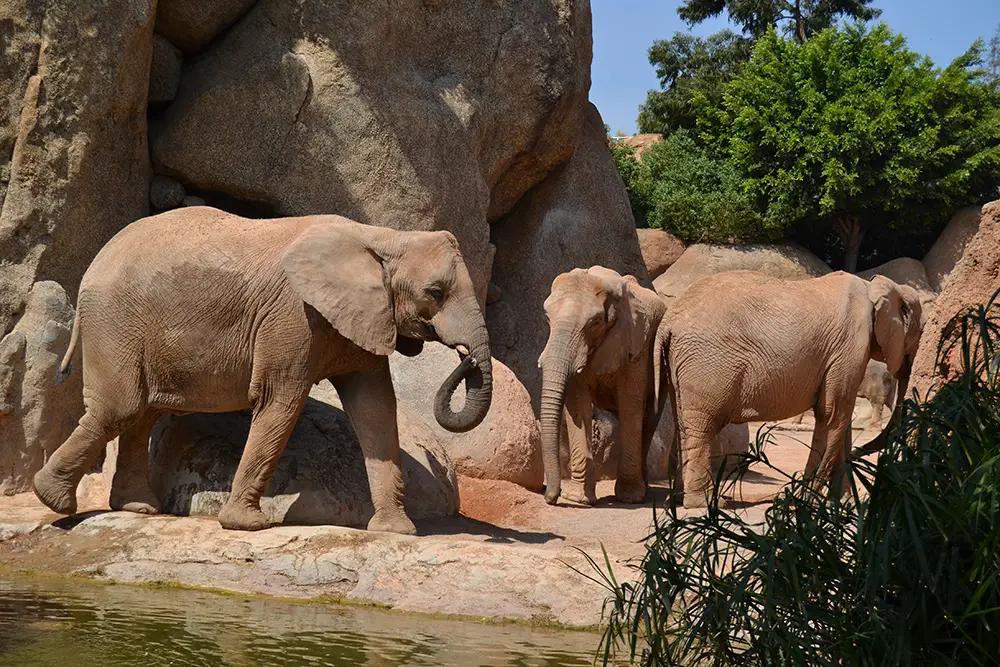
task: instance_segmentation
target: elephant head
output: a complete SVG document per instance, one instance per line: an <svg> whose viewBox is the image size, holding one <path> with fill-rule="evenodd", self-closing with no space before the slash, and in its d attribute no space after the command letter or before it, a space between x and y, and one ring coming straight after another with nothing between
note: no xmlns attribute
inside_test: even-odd
<svg viewBox="0 0 1000 667"><path fill-rule="evenodd" d="M435 417L441 426L453 432L466 432L481 423L489 410L492 394L492 369L487 326L456 238L449 232L401 232L332 218L307 227L286 249L282 258L283 271L297 294L318 312L342 335L372 354L387 355L397 351L410 357L420 353L424 341L437 341L458 351L463 361L443 383L435 398ZM465 405L458 413L451 409L452 396L463 379L466 383Z"/></svg>
<svg viewBox="0 0 1000 667"><path fill-rule="evenodd" d="M597 375L615 373L625 362L643 353L650 330L656 325L642 306L638 292L641 288L632 276L625 277L607 268L596 266L589 269L575 269L556 277L544 307L550 330L548 341L537 362L542 372L542 383L540 408L543 462L546 486L545 499L550 504L555 503L560 494L559 434L566 389L572 378L586 370Z"/></svg>
<svg viewBox="0 0 1000 667"><path fill-rule="evenodd" d="M868 284L868 293L872 308L872 358L885 363L890 374L905 384L919 343L923 320L921 300L917 291L908 286L898 284L891 280L882 276L875 276Z"/></svg>

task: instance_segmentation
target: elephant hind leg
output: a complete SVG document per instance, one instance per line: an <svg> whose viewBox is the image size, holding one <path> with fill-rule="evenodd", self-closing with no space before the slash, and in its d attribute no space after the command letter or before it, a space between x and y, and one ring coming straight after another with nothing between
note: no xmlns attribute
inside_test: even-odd
<svg viewBox="0 0 1000 667"><path fill-rule="evenodd" d="M148 461L149 457L149 440L152 429L160 413L155 410L149 410L132 426L119 434L117 463L112 483L109 502L111 509L118 511L126 511L144 514L159 514L159 501L150 486Z"/></svg>
<svg viewBox="0 0 1000 667"><path fill-rule="evenodd" d="M684 508L707 507L713 491L714 477L711 463L714 444L720 428L710 416L699 412L683 410L678 410L679 422L677 426L680 433L680 460L682 469L680 473L683 479Z"/></svg>
<svg viewBox="0 0 1000 667"><path fill-rule="evenodd" d="M261 393L267 399L259 400L254 409L249 435L235 475L229 498L220 511L218 519L223 529L255 531L267 528L268 521L260 506L260 498L266 491L276 469L277 464L305 404L307 390L290 394L267 386Z"/></svg>
<svg viewBox="0 0 1000 667"><path fill-rule="evenodd" d="M61 514L75 514L77 509L76 489L85 472L91 468L97 460L104 446L121 432L120 422L106 418L100 413L88 408L80 420L78 425L64 443L60 445L41 469L34 475L33 485L36 496L50 509Z"/></svg>

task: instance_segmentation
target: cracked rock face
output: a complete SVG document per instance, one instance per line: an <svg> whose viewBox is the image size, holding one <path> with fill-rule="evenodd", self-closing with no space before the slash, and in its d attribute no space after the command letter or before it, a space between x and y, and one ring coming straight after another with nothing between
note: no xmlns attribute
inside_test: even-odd
<svg viewBox="0 0 1000 667"><path fill-rule="evenodd" d="M30 490L32 476L72 432L83 413L82 384L78 354L75 360L78 369L59 385L54 384L57 371L69 342L74 312L63 289L55 282L38 282L33 286L27 298L25 313L12 332L0 340L0 494L9 495Z"/></svg>
<svg viewBox="0 0 1000 667"><path fill-rule="evenodd" d="M36 280L56 280L74 300L80 278L94 255L115 232L148 212L147 197L149 181L146 112L155 0L96 0L84 3L48 2L41 0L11 0L0 4L0 21L4 35L3 56L0 60L0 255L5 267L0 279L0 336L10 329L22 309L26 295Z"/></svg>
<svg viewBox="0 0 1000 667"><path fill-rule="evenodd" d="M581 126L590 82L591 39L589 2L577 0L549 0L527 3L488 3L464 1L407 4L388 11L382 1L261 0L234 26L210 45L182 77L179 94L152 129L152 153L159 172L174 175L187 186L265 204L279 215L335 212L363 222L401 229L448 229L457 236L481 298L485 297L492 259L488 226L572 152Z"/></svg>

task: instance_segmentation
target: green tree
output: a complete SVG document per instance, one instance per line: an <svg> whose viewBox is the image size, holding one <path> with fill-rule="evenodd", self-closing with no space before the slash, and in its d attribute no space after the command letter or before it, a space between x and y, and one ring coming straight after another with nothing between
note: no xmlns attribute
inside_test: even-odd
<svg viewBox="0 0 1000 667"><path fill-rule="evenodd" d="M883 23L872 30L859 23L840 30L832 28L817 34L804 44L779 36L772 30L757 43L752 59L726 88L721 107L702 98L701 137L743 175L742 188L763 214L764 228L773 233L789 233L795 225L820 233L833 224L845 246L844 270L855 271L866 228L878 224L894 229L922 228L939 222L960 206L995 196L1000 178L1000 104L997 93L983 81L981 41L944 70L936 70L930 60L907 49L903 37L892 33Z"/></svg>
<svg viewBox="0 0 1000 667"><path fill-rule="evenodd" d="M627 188L637 225L670 231L686 242L730 243L740 241L761 241L774 240L776 235L765 227L752 202L741 189L742 180L738 171L726 162L715 157L695 142L691 132L681 129L666 137L662 142L646 148L640 160L636 159L634 149L621 143L614 145L611 149Z"/></svg>
<svg viewBox="0 0 1000 667"><path fill-rule="evenodd" d="M870 6L874 0L684 0L678 10L679 16L691 25L716 17L726 11L730 21L740 26L743 32L755 39L762 37L772 27L781 25L802 44L812 35L834 25L841 16L866 21L878 18L882 11Z"/></svg>
<svg viewBox="0 0 1000 667"><path fill-rule="evenodd" d="M697 108L693 101L696 94L716 103L721 102L723 87L749 58L752 51L752 41L727 29L705 38L679 32L669 40L657 40L649 50L649 62L654 66L662 90L649 90L646 101L640 108L638 123L641 132L667 134L679 128L696 128Z"/></svg>

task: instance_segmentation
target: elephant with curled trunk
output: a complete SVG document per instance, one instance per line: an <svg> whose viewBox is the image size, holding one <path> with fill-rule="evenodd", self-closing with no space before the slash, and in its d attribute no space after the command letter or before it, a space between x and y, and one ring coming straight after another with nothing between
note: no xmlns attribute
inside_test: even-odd
<svg viewBox="0 0 1000 667"><path fill-rule="evenodd" d="M458 350L463 360L438 391L434 412L442 427L459 433L475 427L487 415L492 395L491 359L486 324L456 240L449 232L404 232L364 225L333 215L261 220L244 219L206 206L181 209L136 221L117 234L97 255L82 279L70 348L62 365L65 374L76 343L82 341L85 414L75 430L34 477L34 491L48 507L63 514L76 512L75 489L107 441L119 436L118 462L109 498L112 509L156 514L159 505L148 480L148 442L158 415L253 409L250 433L228 499L217 518L225 529L258 530L268 525L259 504L313 384L327 377L335 386L364 451L375 512L368 529L415 534L415 527L404 512L395 398L387 356L395 350L407 355L419 354L424 341L437 341ZM451 397L464 378L467 396L461 412L452 412Z"/></svg>
<svg viewBox="0 0 1000 667"><path fill-rule="evenodd" d="M589 269L575 269L556 277L544 307L551 331L538 363L542 371L541 428L546 501L552 505L561 497L586 505L596 502L594 466L591 447L593 410L595 406L618 414L621 445L615 491L616 499L626 502L643 502L647 491L643 463L662 408L654 399L652 349L656 331L667 306L655 292L642 288L634 278L597 265ZM571 479L563 490L560 476L559 439L564 418L569 438Z"/></svg>
<svg viewBox="0 0 1000 667"><path fill-rule="evenodd" d="M869 281L841 271L810 280L786 281L750 271L735 271L702 278L672 304L657 332L654 355L667 375L666 389L673 394L677 423L674 448L675 492L683 494L685 508L705 506L712 483L710 463L711 448L719 430L729 423L782 420L812 409L816 423L805 473L839 485L855 399L870 359L881 360L898 383L897 410L903 398L921 330L921 303L916 291L878 275Z"/></svg>

